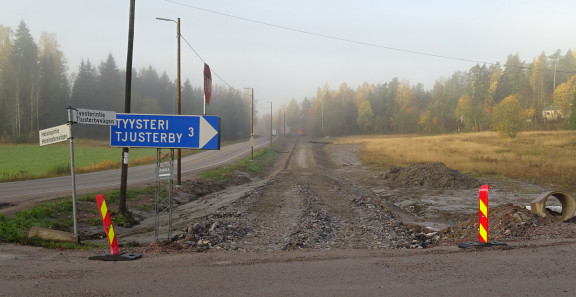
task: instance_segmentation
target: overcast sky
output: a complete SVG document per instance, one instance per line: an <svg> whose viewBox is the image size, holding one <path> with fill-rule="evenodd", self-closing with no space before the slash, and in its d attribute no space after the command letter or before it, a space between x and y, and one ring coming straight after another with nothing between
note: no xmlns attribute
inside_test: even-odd
<svg viewBox="0 0 576 297"><path fill-rule="evenodd" d="M450 77L455 71L466 71L476 64L467 60L505 63L508 54L518 53L523 61L529 62L544 51L549 55L558 50L576 49L576 0L457 1L437 0L392 1L380 0L267 0L137 0L133 67L138 70L151 64L160 73L166 71L172 80L176 80L177 24L154 19L158 17L173 19L181 18L181 35L225 82L213 75L213 83L222 85L226 83L240 91L247 87L253 88L261 114L266 113L272 100L275 109L293 98L300 102L305 97L315 97L318 88L326 85L335 90L344 82L354 89L364 82L375 84L387 82L396 77L414 84L423 82L425 89L431 89L436 79ZM21 19L25 21L37 42L41 32L55 33L68 62L70 72L77 72L80 61L87 58L96 66L112 52L120 69L125 69L128 36L129 0L80 1L76 0L0 0L0 24L16 29ZM203 62L182 39L181 59L182 79L190 79L193 86L202 86Z"/></svg>

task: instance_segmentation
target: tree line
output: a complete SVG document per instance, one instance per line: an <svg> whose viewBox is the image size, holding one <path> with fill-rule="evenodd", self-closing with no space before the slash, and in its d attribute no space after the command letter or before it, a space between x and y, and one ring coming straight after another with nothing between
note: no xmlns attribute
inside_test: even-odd
<svg viewBox="0 0 576 297"><path fill-rule="evenodd" d="M89 59L82 60L76 73L69 76L67 62L54 34L42 33L38 41L35 41L23 20L16 30L0 25L0 143L30 143L38 141L38 130L67 123L67 106L80 108L124 112L124 102L125 70L120 70L112 54L95 66ZM171 80L166 73L160 74L150 65L137 71L133 68L132 81L131 112L153 114L176 114L177 108L176 103L177 83ZM212 99L206 113L221 115L221 140L234 140L250 137L250 101L233 89L215 85L212 91ZM193 87L187 79L181 87L181 112L186 115L203 115L203 87ZM109 130L104 127L87 125L75 125L74 136L106 140L109 136Z"/></svg>
<svg viewBox="0 0 576 297"><path fill-rule="evenodd" d="M576 129L576 112L572 112L576 105L576 53L570 50L563 53L558 49L554 54L547 56L544 52L529 63L522 61L517 53L509 55L505 64L475 65L466 72L457 72L447 78L437 80L432 90L425 90L422 84L411 85L409 82L395 78L388 82L376 85L365 83L354 89L343 83L335 91L327 85L318 89L316 98L306 99L298 105L294 99L281 109L290 115L285 115L286 125L293 130L302 128L309 134L317 136L339 136L355 134L430 133L443 133L459 131L482 131L494 129L500 131L509 136L514 136L517 131L524 129L548 129L569 128ZM283 123L278 123L278 127L283 127Z"/></svg>
<svg viewBox="0 0 576 297"><path fill-rule="evenodd" d="M411 85L408 81L395 78L388 82L376 84L365 83L355 89L344 83L334 90L327 85L319 88L315 98L305 98L300 104L293 99L281 109L284 114L273 117L281 134L284 123L294 131L301 129L314 136L338 136L356 134L427 133L442 133L460 131L506 130L512 128L510 135L520 129L576 128L575 96L576 80L576 52L558 50L550 56L543 53L529 62L522 61L517 53L509 55L505 64L477 64L465 72L457 72L447 78L439 79L431 90L425 90L422 84ZM42 33L37 43L23 20L16 30L0 25L0 142L37 142L39 130L67 122L66 106L123 112L125 71L120 69L111 54L96 66L88 59L82 61L76 73L69 75L66 59L54 34ZM164 72L159 74L152 66L133 71L131 111L135 113L176 114L176 83ZM213 86L211 103L206 113L222 116L221 136L223 140L235 140L250 137L251 113L250 99L231 88ZM181 102L182 114L197 115L202 114L203 87L193 87L187 79L182 85ZM75 125L75 136L105 139L110 131L101 127L86 125Z"/></svg>

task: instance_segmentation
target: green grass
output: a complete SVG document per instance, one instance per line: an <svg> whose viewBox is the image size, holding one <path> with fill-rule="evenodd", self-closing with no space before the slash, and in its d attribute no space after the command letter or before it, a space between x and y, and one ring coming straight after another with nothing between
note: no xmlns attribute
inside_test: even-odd
<svg viewBox="0 0 576 297"><path fill-rule="evenodd" d="M72 202L71 199L65 199L61 198L53 201L39 204L27 210L21 211L11 217L0 215L0 242L9 242L55 248L88 248L92 246L83 244L50 242L45 241L35 238L28 238L28 232L33 227L40 227L58 230L65 230L73 226Z"/></svg>
<svg viewBox="0 0 576 297"><path fill-rule="evenodd" d="M68 196L37 204L31 208L9 216L0 215L0 242L9 242L53 248L75 249L96 247L94 245L50 242L37 239L28 239L28 232L33 227L40 227L66 231L70 231L73 227L72 198ZM265 175L278 154L274 149L267 148L254 152L254 161L249 157L245 158L234 164L201 173L204 178L222 181L232 178L237 171L247 172L251 174L261 176ZM100 215L94 198L95 194L80 195L77 200L77 206L79 213L79 217L83 217L83 224L96 226L101 225ZM128 208L140 207L153 210L153 206L143 203L143 199L148 199L154 196L155 187L151 186L140 189L129 189L127 192ZM104 193L114 225L122 224L130 219L114 211L117 207L121 191L115 190ZM133 201L131 206L130 201Z"/></svg>
<svg viewBox="0 0 576 297"><path fill-rule="evenodd" d="M0 182L32 179L45 177L66 175L70 174L70 148L68 142L44 146L24 144L15 145L11 144L6 144L0 145L0 149L2 153L0 157ZM113 148L102 142L76 142L74 145L75 168L77 173L94 171L106 169L117 168L121 165L121 160L122 150L119 148ZM131 149L129 153L130 164L153 162L156 156L156 149L140 148L138 149Z"/></svg>
<svg viewBox="0 0 576 297"><path fill-rule="evenodd" d="M43 146L33 144L0 144L0 182L23 180L69 175L71 159L69 141ZM74 142L74 157L76 173L84 173L117 168L121 167L122 148L110 147L108 141L80 140ZM156 159L156 148L132 148L129 153L129 161L131 166L154 163ZM186 149L182 151L182 156L187 156L199 151ZM230 142L223 142L222 145L228 145Z"/></svg>
<svg viewBox="0 0 576 297"><path fill-rule="evenodd" d="M36 238L28 238L28 232L33 227L38 227L47 228L64 231L69 231L73 229L73 211L72 200L69 196L52 200L52 201L39 203L29 209L17 212L15 215L8 216L0 215L0 242L8 242L53 248L80 249L95 247L95 245L88 244L63 243L46 241ZM77 206L79 213L84 213L85 221L88 225L101 226L102 223L95 198L95 194L86 194L80 196L77 200ZM116 190L105 193L106 200L109 207L116 208L119 198L119 191ZM136 199L143 194L149 195L152 187L148 187L140 190L127 190L127 201ZM117 225L126 222L129 218L111 210L113 224Z"/></svg>

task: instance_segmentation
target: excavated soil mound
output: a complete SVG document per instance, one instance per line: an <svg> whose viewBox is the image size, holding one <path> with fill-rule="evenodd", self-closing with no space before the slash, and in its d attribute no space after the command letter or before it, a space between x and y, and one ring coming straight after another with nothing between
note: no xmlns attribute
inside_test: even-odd
<svg viewBox="0 0 576 297"><path fill-rule="evenodd" d="M489 210L489 227L488 240L500 242L519 241L543 239L574 238L576 235L576 219L571 219L565 222L559 220L551 217L544 218L532 213L524 207L511 204L500 205ZM478 216L474 215L459 225L450 227L438 232L439 245L444 245L458 244L465 242L474 242L478 240Z"/></svg>
<svg viewBox="0 0 576 297"><path fill-rule="evenodd" d="M438 189L467 189L480 187L481 183L477 180L448 167L444 163L435 162L433 163L420 163L411 165L408 167L402 167L392 166L384 177L388 185L392 187L424 187Z"/></svg>

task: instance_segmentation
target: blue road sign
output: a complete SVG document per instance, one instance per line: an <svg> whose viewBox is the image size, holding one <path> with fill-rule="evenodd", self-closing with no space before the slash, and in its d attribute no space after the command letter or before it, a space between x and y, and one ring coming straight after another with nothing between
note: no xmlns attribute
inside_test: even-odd
<svg viewBox="0 0 576 297"><path fill-rule="evenodd" d="M166 115L126 114L118 113L116 116L116 125L111 126L110 139L110 145L114 147L140 147L163 148L183 148L213 150L217 150L220 148L219 137L219 116L200 116Z"/></svg>

